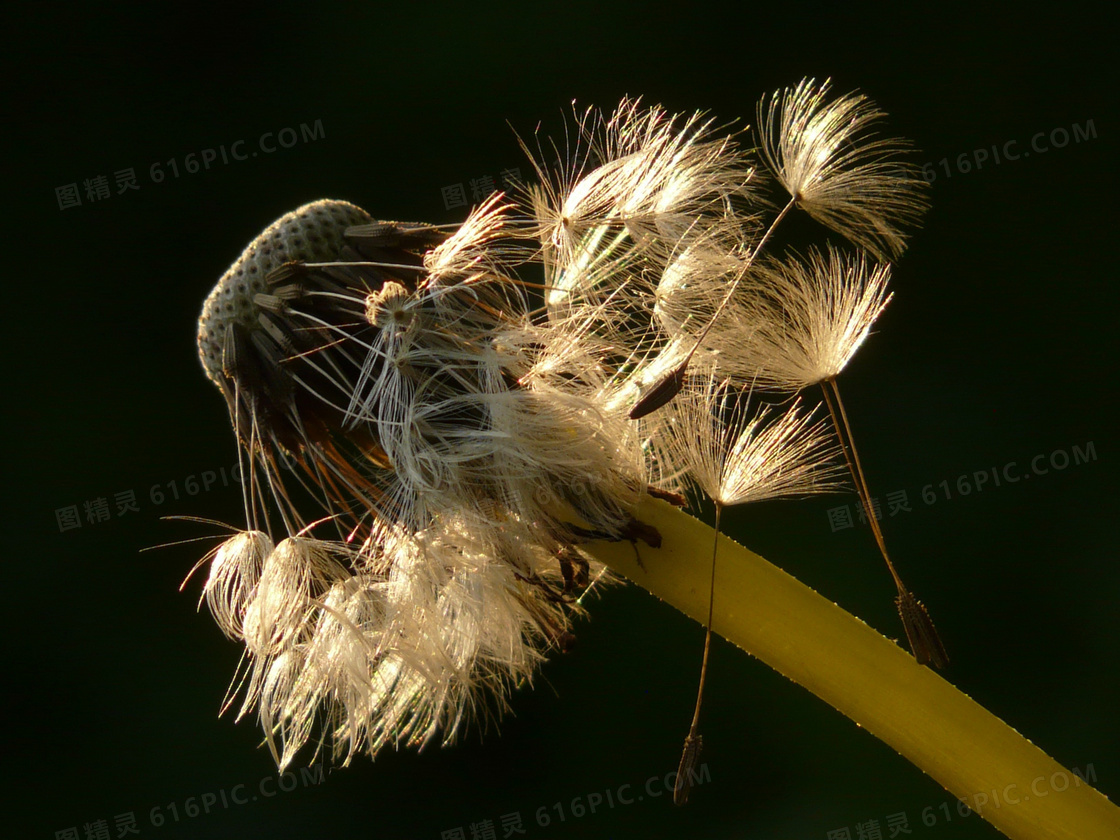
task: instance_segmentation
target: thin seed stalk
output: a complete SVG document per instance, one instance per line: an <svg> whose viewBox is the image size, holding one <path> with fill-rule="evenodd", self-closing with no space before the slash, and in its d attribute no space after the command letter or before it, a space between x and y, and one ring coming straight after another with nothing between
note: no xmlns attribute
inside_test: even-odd
<svg viewBox="0 0 1120 840"><path fill-rule="evenodd" d="M1085 782L1042 796L1020 796L1019 804L994 804L992 793L1012 789L1025 793L1038 778L1050 779L1055 773L1074 774L930 669L920 665L902 648L818 593L725 536L720 535L713 630L805 688L898 751L1012 840L1114 840L1120 836L1120 809ZM657 528L663 539L659 550L642 544L640 566L630 543L596 542L585 547L597 559L701 623L707 618L712 528L667 503L650 497L643 500L636 517Z"/></svg>
<svg viewBox="0 0 1120 840"><path fill-rule="evenodd" d="M674 791L674 803L679 806L687 803L690 787L691 774L699 757L702 746L702 738L699 733L699 719L708 667L712 633L711 623L714 609L715 582L715 571L719 541L713 538L708 609L705 624L705 637L696 703L688 735L684 743ZM723 507L722 502L716 501L713 529L717 535L720 531L720 521Z"/></svg>
<svg viewBox="0 0 1120 840"><path fill-rule="evenodd" d="M836 379L832 377L820 383L831 419L867 518L882 556L896 585L898 595L895 602L913 653L920 664L931 664L938 668L945 668L949 663L948 656L926 608L904 584L888 555L883 536L874 511L865 475L861 465Z"/></svg>

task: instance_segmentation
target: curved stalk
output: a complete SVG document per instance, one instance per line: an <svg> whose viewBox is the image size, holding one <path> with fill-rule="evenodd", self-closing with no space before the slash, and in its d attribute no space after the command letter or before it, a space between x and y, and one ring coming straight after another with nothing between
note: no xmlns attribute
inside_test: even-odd
<svg viewBox="0 0 1120 840"><path fill-rule="evenodd" d="M1120 836L1120 809L995 716L856 617L722 534L716 584L720 592L713 618L713 630L799 684L898 751L1012 840L1112 840ZM709 551L713 529L663 501L648 496L639 507L638 519L659 529L663 540L660 550L641 545L641 567L630 544L599 542L584 547L597 559L701 623L706 616L709 596ZM1041 777L1048 782L1055 773L1065 774L1070 786L1045 796L1030 796L1031 785ZM992 798L1006 791L1017 791L1018 804Z"/></svg>

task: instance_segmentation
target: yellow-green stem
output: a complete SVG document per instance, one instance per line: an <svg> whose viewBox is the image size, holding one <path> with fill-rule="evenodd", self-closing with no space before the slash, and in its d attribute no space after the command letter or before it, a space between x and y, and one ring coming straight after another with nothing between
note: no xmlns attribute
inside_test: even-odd
<svg viewBox="0 0 1120 840"><path fill-rule="evenodd" d="M1120 837L1120 808L931 670L920 665L902 648L797 580L725 536L718 536L720 561L715 580L719 593L713 618L713 630L799 684L891 746L1013 840L1115 840ZM666 503L650 497L643 501L637 518L658 528L664 541L660 550L641 545L641 568L629 543L593 543L586 548L600 561L698 621L707 617L712 528ZM1048 795L1031 795L1032 783ZM1064 779L1062 790L1051 779Z"/></svg>

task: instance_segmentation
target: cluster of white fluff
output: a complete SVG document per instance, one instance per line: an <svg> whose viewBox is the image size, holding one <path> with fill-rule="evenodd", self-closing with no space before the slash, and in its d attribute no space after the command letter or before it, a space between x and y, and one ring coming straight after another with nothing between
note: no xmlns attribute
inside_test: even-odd
<svg viewBox="0 0 1120 840"><path fill-rule="evenodd" d="M752 153L700 115L681 118L627 99L609 116L590 110L577 119L574 164L555 172L538 165L539 183L516 196L494 195L454 229L378 221L346 201L317 201L284 216L257 238L214 288L200 317L199 348L207 374L224 393L244 456L246 527L212 551L204 597L223 632L245 645L241 714L256 709L276 760L286 766L305 743L331 741L336 757L453 737L464 721L500 710L509 687L530 680L546 649L565 645L577 596L600 569L580 551L588 539L657 541L657 531L633 518L642 496L698 488L722 504L809 493L831 485L829 430L794 404L757 414L753 384L789 391L837 374L851 358L883 306L887 269L858 256L758 257L778 221L796 204L864 249L896 252L903 244L897 227L922 207L915 171L889 157L899 145L868 136L881 114L860 96L828 100L827 86L808 82L775 95L761 110L762 161L790 195L780 215L763 197L767 183ZM657 388L666 396L662 409L638 412L635 408Z"/></svg>

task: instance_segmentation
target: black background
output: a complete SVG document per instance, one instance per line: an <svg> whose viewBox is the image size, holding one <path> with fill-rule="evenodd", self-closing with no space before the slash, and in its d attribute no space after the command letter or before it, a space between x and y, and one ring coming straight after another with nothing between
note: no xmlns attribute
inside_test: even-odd
<svg viewBox="0 0 1120 840"><path fill-rule="evenodd" d="M940 786L827 706L723 641L715 648L704 722L710 778L682 811L658 797L559 822L553 805L672 771L691 711L702 629L638 589L617 587L594 602L575 651L550 662L499 728L450 748L386 754L328 774L324 782L187 820L185 800L245 784L252 794L275 769L254 723L216 714L239 653L195 607L201 581L177 587L209 542L139 553L145 547L215 532L213 528L159 519L172 513L239 521L241 497L232 486L188 497L184 482L237 460L224 404L202 373L194 349L195 320L206 292L253 235L280 214L316 197L348 198L380 217L454 222L466 208L445 209L442 188L525 165L509 125L528 135L541 118L556 127L572 99L609 108L624 94L750 123L759 95L811 75L870 94L933 166L932 211L893 274L896 297L842 384L875 494L906 489L913 511L885 519L886 538L911 585L931 607L954 661L946 677L1068 766L1092 771L1102 792L1120 796L1117 520L1115 51L1110 21L1059 3L1040 18L1027 7L874 11L768 4L753 8L554 3L530 7L238 7L60 8L9 24L8 221L6 401L10 448L6 565L7 781L6 835L44 839L74 828L134 811L143 838L436 838L460 827L520 811L527 838L694 837L818 838L860 822L905 811L914 839L997 837L978 817L961 818ZM891 636L898 634L890 584L864 527L831 531L826 511L855 499L848 495L737 510L727 517L734 536ZM1096 460L958 497L956 477L1064 450L1093 444ZM253 152L260 135L322 121L319 138L189 175L185 156L241 140ZM60 211L55 188L105 174L112 196ZM56 509L107 497L112 519L60 532ZM1016 141L1021 158L975 169L973 151ZM112 494L134 490L140 511L117 518ZM132 167L140 189L117 195L113 172ZM149 491L172 481L182 497L154 505ZM920 489L932 483L938 501L924 505ZM1049 152L1027 154L1038 131ZM1073 143L1074 124L1095 134ZM542 805L553 823L535 824Z"/></svg>

